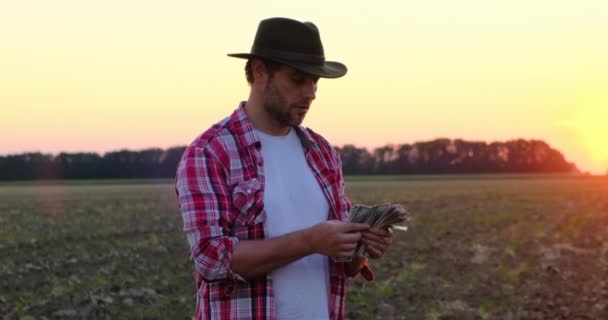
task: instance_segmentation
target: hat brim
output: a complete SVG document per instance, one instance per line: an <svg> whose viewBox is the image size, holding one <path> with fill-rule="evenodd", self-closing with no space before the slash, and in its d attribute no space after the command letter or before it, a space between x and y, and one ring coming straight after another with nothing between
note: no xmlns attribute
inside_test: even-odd
<svg viewBox="0 0 608 320"><path fill-rule="evenodd" d="M254 54L248 53L236 53L227 55L231 57L247 59L252 58L260 58L269 60L281 63L290 66L299 71L309 74L318 76L324 78L338 78L343 76L348 72L347 67L343 64L339 62L331 61L327 61L322 65L310 64L285 60L281 59L266 57Z"/></svg>

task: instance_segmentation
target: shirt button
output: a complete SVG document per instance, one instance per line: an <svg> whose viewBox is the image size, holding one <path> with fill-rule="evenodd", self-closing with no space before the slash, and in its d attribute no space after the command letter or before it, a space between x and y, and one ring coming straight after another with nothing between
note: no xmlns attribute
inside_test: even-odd
<svg viewBox="0 0 608 320"><path fill-rule="evenodd" d="M249 190L248 188L247 193L250 194L251 192L250 188Z"/></svg>

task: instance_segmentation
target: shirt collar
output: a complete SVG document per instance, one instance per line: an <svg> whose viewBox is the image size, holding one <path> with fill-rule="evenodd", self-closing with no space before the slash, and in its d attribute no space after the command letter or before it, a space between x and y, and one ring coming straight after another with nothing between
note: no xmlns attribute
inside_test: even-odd
<svg viewBox="0 0 608 320"><path fill-rule="evenodd" d="M259 140L255 134L253 126L248 118L244 108L246 103L245 101L241 101L237 108L230 117L229 129L233 132L246 147L248 147L254 144L259 143Z"/></svg>

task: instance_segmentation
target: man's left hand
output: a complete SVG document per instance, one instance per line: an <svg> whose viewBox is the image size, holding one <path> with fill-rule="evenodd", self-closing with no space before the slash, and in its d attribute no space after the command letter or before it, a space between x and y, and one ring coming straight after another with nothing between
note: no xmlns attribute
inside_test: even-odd
<svg viewBox="0 0 608 320"><path fill-rule="evenodd" d="M367 252L370 258L376 259L381 257L387 252L390 245L392 241L392 233L387 229L376 228L372 228L367 231L363 231L361 234L361 242L367 246Z"/></svg>

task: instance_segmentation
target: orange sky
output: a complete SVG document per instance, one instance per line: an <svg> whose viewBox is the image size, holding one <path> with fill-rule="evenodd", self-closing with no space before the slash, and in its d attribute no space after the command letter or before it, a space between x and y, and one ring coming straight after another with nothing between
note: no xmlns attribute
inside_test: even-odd
<svg viewBox="0 0 608 320"><path fill-rule="evenodd" d="M243 73L243 60L225 57L227 52L248 52L259 20L271 16L286 16L315 22L320 29L328 59L342 61L350 68L346 78L320 81L317 98L304 124L325 135L335 146L347 143L371 147L392 143L408 143L441 137L491 141L519 138L543 139L584 170L604 174L608 167L608 126L604 125L608 118L608 1L381 1L371 6L367 2L310 0L296 3L284 1L112 1L95 2L70 0L46 1L20 0L0 2L0 154L39 150L44 152L75 151L103 152L123 148L167 147L186 144L213 123L229 114L249 94Z"/></svg>

